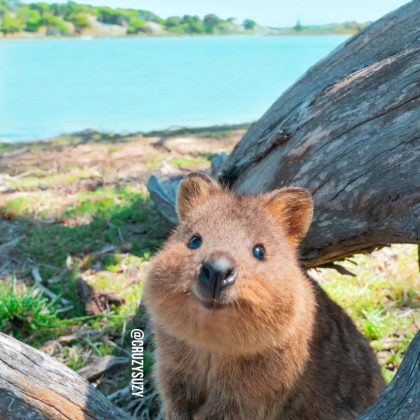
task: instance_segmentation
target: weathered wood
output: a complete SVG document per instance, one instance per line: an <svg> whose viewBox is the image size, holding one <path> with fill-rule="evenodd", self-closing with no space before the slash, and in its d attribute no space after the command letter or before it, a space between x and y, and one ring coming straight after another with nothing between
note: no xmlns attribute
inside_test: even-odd
<svg viewBox="0 0 420 420"><path fill-rule="evenodd" d="M250 128L218 173L221 181L242 193L255 194L287 186L305 187L313 193L315 204L314 222L302 246L302 263L308 267L321 266L355 253L367 251L390 243L420 243L420 0L414 0L376 22L341 46L313 67L278 99L262 118ZM152 194L168 219L175 223L174 200L180 177L159 179L156 175L149 184Z"/></svg>
<svg viewBox="0 0 420 420"><path fill-rule="evenodd" d="M111 403L98 391L80 376L70 369L46 355L0 332L0 419L5 420L81 420L94 419L103 420L126 419L131 418Z"/></svg>
<svg viewBox="0 0 420 420"><path fill-rule="evenodd" d="M396 375L377 402L360 417L360 420L418 420L420 417L420 333L419 331L413 340Z"/></svg>
<svg viewBox="0 0 420 420"><path fill-rule="evenodd" d="M147 184L147 187L153 200L157 206L160 212L171 224L178 224L178 217L175 210L177 190L181 181L188 171L167 166L163 166L160 170L150 177Z"/></svg>
<svg viewBox="0 0 420 420"><path fill-rule="evenodd" d="M254 194L286 186L298 186L306 188L313 193L315 204L314 222L302 246L303 263L308 267L319 266L359 251L390 243L420 243L420 0L415 0L387 15L345 43L309 70L303 77L284 93L259 121L251 127L237 146L222 169L221 179L241 193Z"/></svg>

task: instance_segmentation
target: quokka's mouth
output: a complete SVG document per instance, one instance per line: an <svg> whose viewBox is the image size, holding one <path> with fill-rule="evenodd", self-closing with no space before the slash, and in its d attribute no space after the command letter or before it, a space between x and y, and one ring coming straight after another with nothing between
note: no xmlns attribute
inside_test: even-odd
<svg viewBox="0 0 420 420"><path fill-rule="evenodd" d="M192 295L198 302L201 306L209 310L220 310L225 309L231 306L231 302L226 300L216 299L205 299L199 295L198 291L194 291Z"/></svg>
<svg viewBox="0 0 420 420"><path fill-rule="evenodd" d="M199 299L200 304L207 309L212 310L220 310L225 308L229 306L229 304L220 302L215 300L201 300Z"/></svg>

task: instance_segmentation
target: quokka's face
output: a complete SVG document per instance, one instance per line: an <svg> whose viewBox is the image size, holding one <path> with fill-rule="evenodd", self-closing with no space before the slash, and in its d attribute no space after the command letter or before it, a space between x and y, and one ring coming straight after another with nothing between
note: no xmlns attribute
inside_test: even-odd
<svg viewBox="0 0 420 420"><path fill-rule="evenodd" d="M213 351L224 353L246 353L259 351L285 335L301 304L301 278L295 252L298 242L306 232L312 215L312 203L309 193L300 189L280 190L258 197L239 196L225 190L209 178L201 174L191 174L183 181L178 198L178 211L181 223L163 249L154 259L147 283L146 294L149 309L155 322L171 334L194 345Z"/></svg>

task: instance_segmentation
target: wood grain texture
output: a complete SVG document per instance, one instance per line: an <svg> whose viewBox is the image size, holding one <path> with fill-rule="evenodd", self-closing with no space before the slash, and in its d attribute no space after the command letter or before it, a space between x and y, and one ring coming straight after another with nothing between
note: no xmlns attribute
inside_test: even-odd
<svg viewBox="0 0 420 420"><path fill-rule="evenodd" d="M222 168L220 179L241 193L254 194L286 186L304 187L313 193L315 204L314 222L302 246L303 264L308 267L319 266L363 250L390 243L420 243L420 0L415 0L371 25L365 30L349 40L313 67L278 99L263 117L250 128Z"/></svg>
<svg viewBox="0 0 420 420"><path fill-rule="evenodd" d="M420 417L420 333L419 331L413 340L396 375L392 381L376 403L360 417L360 420L418 420Z"/></svg>
<svg viewBox="0 0 420 420"><path fill-rule="evenodd" d="M0 332L0 419L5 420L51 420L87 420L128 419L129 417L121 410L108 401L106 397L73 371L65 366L42 353Z"/></svg>

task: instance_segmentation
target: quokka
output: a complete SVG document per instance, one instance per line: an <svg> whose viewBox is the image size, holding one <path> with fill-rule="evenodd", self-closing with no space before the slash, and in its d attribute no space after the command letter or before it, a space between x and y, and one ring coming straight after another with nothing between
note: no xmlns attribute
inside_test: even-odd
<svg viewBox="0 0 420 420"><path fill-rule="evenodd" d="M238 195L225 189L206 175L194 173L185 178L180 188L177 205L180 224L153 261L146 285L146 302L151 315L156 343L156 377L167 418L171 420L238 419L248 420L279 419L302 420L331 419L354 419L372 404L385 387L375 356L368 343L345 312L326 295L316 282L304 274L299 264L297 248L310 226L313 210L311 195L307 191L297 188L282 189L255 197Z"/></svg>

